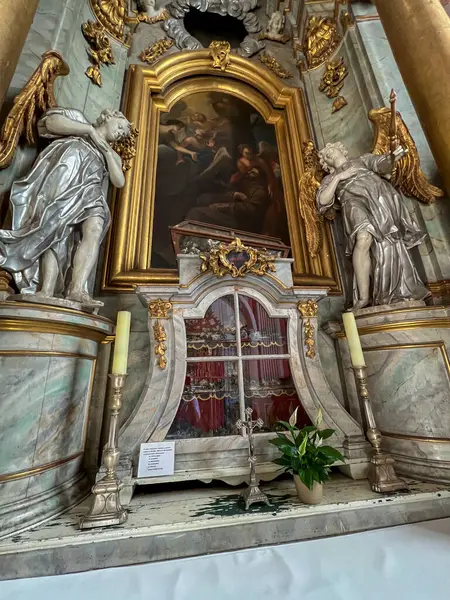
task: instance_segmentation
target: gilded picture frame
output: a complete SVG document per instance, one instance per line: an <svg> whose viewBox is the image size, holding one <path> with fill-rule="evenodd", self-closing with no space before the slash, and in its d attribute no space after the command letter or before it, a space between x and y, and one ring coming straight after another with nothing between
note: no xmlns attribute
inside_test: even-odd
<svg viewBox="0 0 450 600"><path fill-rule="evenodd" d="M257 110L266 122L275 126L292 254L294 282L296 286L328 287L331 293L340 293L341 287L331 233L328 223L323 223L323 238L320 253L313 259L308 251L305 227L299 211L299 181L304 169L302 154L302 144L311 138L303 96L300 89L287 86L269 71L257 63L233 54L225 71L213 67L208 49L170 55L151 68L131 64L126 81L123 111L139 132L135 157L131 168L126 174L125 188L113 191L111 202L112 224L107 241L101 290L111 292L132 291L136 285L177 283L178 277L177 269L155 269L151 267L151 257L159 126L161 114L169 111L181 99L197 92L219 92L232 95L247 102Z"/></svg>

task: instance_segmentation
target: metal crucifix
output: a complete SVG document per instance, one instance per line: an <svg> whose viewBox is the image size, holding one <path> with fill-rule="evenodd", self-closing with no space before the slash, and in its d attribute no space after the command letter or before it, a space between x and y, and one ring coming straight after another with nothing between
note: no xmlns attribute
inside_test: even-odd
<svg viewBox="0 0 450 600"><path fill-rule="evenodd" d="M255 422L252 418L253 409L249 407L245 411L247 420L243 421L240 419L236 422L236 426L240 431L243 427L247 433L249 445L249 456L248 461L250 464L250 478L249 487L241 493L242 498L243 497L245 504L245 510L248 510L251 505L255 503L264 503L270 506L270 503L267 496L260 490L256 476L255 468L255 464L257 461L254 450L254 442L253 433L255 428L261 428L265 422L259 417Z"/></svg>

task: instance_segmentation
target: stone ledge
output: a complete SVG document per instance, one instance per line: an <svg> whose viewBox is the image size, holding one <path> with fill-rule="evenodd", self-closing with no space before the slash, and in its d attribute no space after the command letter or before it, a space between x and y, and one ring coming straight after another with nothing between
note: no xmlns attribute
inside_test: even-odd
<svg viewBox="0 0 450 600"><path fill-rule="evenodd" d="M273 507L255 506L247 513L237 504L238 490L224 487L192 489L187 491L178 490L136 495L131 502L129 519L126 525L110 529L83 531L77 529L78 517L87 510L86 502L62 516L39 527L3 541L0 545L1 579L56 575L112 567L124 566L319 538L441 518L450 516L450 491L447 487L410 481L410 493L382 496L372 493L366 481L353 481L335 474L326 488L323 504L316 506L305 506L297 500L292 482L287 480L261 486L272 499Z"/></svg>

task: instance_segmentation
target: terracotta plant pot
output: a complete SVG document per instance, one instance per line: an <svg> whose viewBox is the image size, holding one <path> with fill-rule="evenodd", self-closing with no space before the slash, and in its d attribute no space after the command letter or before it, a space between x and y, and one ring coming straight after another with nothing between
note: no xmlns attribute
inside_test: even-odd
<svg viewBox="0 0 450 600"><path fill-rule="evenodd" d="M294 480L298 496L301 502L307 504L314 505L318 504L322 501L323 497L323 484L316 481L314 481L312 491L303 483L298 475L294 475Z"/></svg>

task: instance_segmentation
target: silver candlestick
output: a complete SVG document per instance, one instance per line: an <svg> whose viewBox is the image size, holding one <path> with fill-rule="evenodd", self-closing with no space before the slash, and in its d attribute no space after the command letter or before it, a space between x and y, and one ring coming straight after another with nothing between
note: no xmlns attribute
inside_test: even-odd
<svg viewBox="0 0 450 600"><path fill-rule="evenodd" d="M368 478L373 491L381 493L389 493L408 489L407 483L397 477L394 467L395 460L392 455L381 450L382 435L377 426L370 400L367 384L366 373L366 366L362 367L353 367L358 394L362 402L365 416L368 428L366 432L367 437L373 448Z"/></svg>
<svg viewBox="0 0 450 600"><path fill-rule="evenodd" d="M106 475L92 486L93 501L88 513L80 519L80 528L84 529L122 524L127 521L128 515L126 509L122 507L120 500L120 494L123 484L116 475L116 470L119 460L120 453L118 447L119 416L122 405L122 392L127 374L109 374L113 387L113 393L110 404L110 416L108 432L108 440L103 452L101 471L106 470Z"/></svg>
<svg viewBox="0 0 450 600"><path fill-rule="evenodd" d="M240 431L243 427L247 433L249 445L249 456L248 461L250 464L250 478L249 487L241 493L245 503L245 510L248 510L251 505L257 503L264 503L270 506L270 503L267 496L260 490L256 476L255 468L255 464L257 461L254 451L254 443L253 432L255 428L261 428L264 423L259 417L255 422L251 419L253 411L249 406L245 411L248 420L243 421L240 419L236 422L236 426Z"/></svg>

